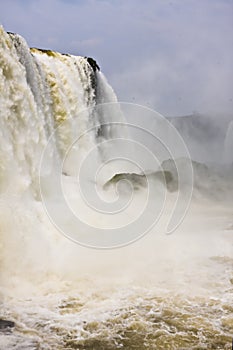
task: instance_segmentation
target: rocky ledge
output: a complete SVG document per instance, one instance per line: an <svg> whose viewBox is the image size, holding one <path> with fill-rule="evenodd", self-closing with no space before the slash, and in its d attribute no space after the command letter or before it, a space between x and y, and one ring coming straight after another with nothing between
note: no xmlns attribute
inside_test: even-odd
<svg viewBox="0 0 233 350"><path fill-rule="evenodd" d="M16 324L12 321L0 319L0 331L3 330L10 329L14 327L15 325Z"/></svg>

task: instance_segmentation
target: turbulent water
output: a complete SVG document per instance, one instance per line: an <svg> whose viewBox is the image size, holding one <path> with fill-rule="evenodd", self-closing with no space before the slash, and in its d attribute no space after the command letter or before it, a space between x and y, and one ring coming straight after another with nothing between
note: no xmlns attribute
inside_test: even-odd
<svg viewBox="0 0 233 350"><path fill-rule="evenodd" d="M128 134L123 113L111 88L93 60L87 58L62 54L48 50L29 49L23 38L15 34L7 33L0 28L0 106L0 162L0 318L16 322L14 329L0 329L0 349L105 349L149 349L163 350L174 349L231 349L233 330L233 210L232 203L233 185L232 148L233 132L231 119L197 118L173 119L172 123L184 138L193 159L191 163L194 173L194 186L191 204L183 222L172 235L166 235L167 222L177 198L178 189L185 194L189 192L188 184L179 173L185 173L191 161L183 157L173 160L162 157L159 168L148 165L146 172L134 168L123 159L119 160L115 149L127 148L123 140ZM157 225L138 241L117 249L95 250L76 244L62 235L46 214L42 200L47 195L54 208L60 197L53 197L57 190L52 164L58 165L64 159L61 176L65 191L70 193L71 206L84 220L90 220L97 236L103 227L126 225L142 212L141 204L147 197L148 181L152 188L153 200L148 219L158 210L157 205L166 191L166 207ZM112 199L124 196L122 201L116 203L124 204L130 192L134 192L133 201L122 216L105 216L101 211L91 212L81 197L73 195L76 190L76 171L87 163L82 180L89 196L89 188L96 180L98 191L109 207ZM92 173L94 169L102 169L100 165L107 162L113 156L118 160L97 178ZM89 234L79 226L77 236L81 241ZM67 228L72 229L69 220L65 216L66 222L57 220ZM41 161L45 148L47 157L45 162ZM98 104L111 102L103 108L98 108ZM56 215L63 217L65 212L57 210ZM138 129L133 138L141 137ZM71 151L67 156L67 149L74 144ZM128 237L135 240L133 231ZM129 153L135 151L135 143ZM145 113L143 123L147 123Z"/></svg>

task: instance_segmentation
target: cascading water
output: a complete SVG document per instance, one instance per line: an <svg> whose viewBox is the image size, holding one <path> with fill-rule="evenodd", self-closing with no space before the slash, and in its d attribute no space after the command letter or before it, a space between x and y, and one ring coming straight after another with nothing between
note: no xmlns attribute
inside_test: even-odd
<svg viewBox="0 0 233 350"><path fill-rule="evenodd" d="M194 174L194 198L187 219L175 235L164 236L164 223L172 210L170 205L161 223L139 242L121 249L105 251L84 248L63 237L49 220L41 202L39 176L42 156L45 149L49 160L59 164L67 154L67 148L73 145L61 174L65 189L76 191L76 170L85 159L88 168L86 174L90 174L94 166L101 170L101 163L110 159L121 147L126 149L126 143L122 141L110 142L128 136L121 108L116 103L116 96L103 75L90 59L57 53L49 50L29 49L24 39L17 34L6 33L1 27L0 37L0 209L0 318L10 319L17 324L13 332L0 332L0 349L125 349L154 349L159 350L180 349L230 349L233 328L232 299L232 177L205 164L193 162ZM143 174L129 174L131 165L124 161L115 162L106 177L105 191L100 192L109 207L113 195L118 198L123 190L127 198L129 190L125 183L132 182L135 193L134 202L121 219L125 224L141 211L140 201L149 199L145 190L148 180L153 189L154 200L149 208L148 219L154 216L164 188L168 188L168 202L175 203L179 173L186 174L187 160L182 158L175 162L168 159L162 163L160 170L150 167L152 156L143 159L151 171L148 177ZM84 219L90 219L96 230L105 224L106 219L100 210L93 216L82 209L80 198L71 198L72 205ZM41 178L45 180L44 193L56 192L55 179L50 171L50 162L44 162ZM106 225L121 225L120 221L111 214ZM164 135L172 139L175 130L164 128ZM225 146L232 145L230 127ZM114 103L102 109L98 107L98 103ZM145 137L137 127L134 137ZM123 180L123 186L115 189L115 182ZM147 148L151 143L151 135L147 133ZM139 156L145 152L134 144ZM92 177L85 185L88 190L93 181ZM184 192L188 192L188 184L184 181ZM144 110L142 127L148 111ZM160 118L155 124L156 128L161 124ZM94 148L94 157L88 158ZM155 148L160 150L159 141ZM138 112L134 109L134 118Z"/></svg>
<svg viewBox="0 0 233 350"><path fill-rule="evenodd" d="M80 115L78 122L78 131L80 135L89 128L93 128L93 132L87 135L88 140L82 140L87 143L80 148L90 148L92 144L96 144L100 126L100 122L91 118L90 112L80 114L80 112L92 107L97 103L116 102L116 96L104 77L101 73L93 69L86 58L62 54L48 50L29 49L24 39L16 34L7 34L1 27L1 130L2 134L1 143L2 160L1 164L5 171L9 166L8 175L16 172L18 177L20 171L25 177L23 182L33 184L38 176L38 168L41 155L51 133L57 126L62 124L53 150L56 153L64 153L67 145L73 140L73 136L77 137L77 129L74 130L75 116ZM104 138L114 137L114 129L112 126L111 131L105 130L100 134ZM4 176L9 180L9 176ZM104 120L100 121L104 124Z"/></svg>
<svg viewBox="0 0 233 350"><path fill-rule="evenodd" d="M70 160L71 166L64 169L64 173L72 172L75 167L72 162L81 161L92 147L98 145L98 139L108 139L118 134L118 130L104 126L100 131L101 125L105 123L105 114L101 116L102 120L94 119L91 111L97 102L116 102L116 96L103 75L91 66L88 59L69 55L64 55L47 50L29 49L24 39L17 34L7 33L1 27L0 84L1 95L0 128L1 135L0 146L1 171L0 176L1 202L1 280L7 282L4 271L8 271L6 275L13 273L23 276L26 270L33 271L33 267L41 272L45 267L38 263L39 256L33 255L37 245L45 252L44 259L44 265L49 264L53 254L50 249L52 245L60 252L59 240L52 233L54 228L48 228L48 222L40 200L39 179L40 161L46 144L51 140L50 159L62 159L68 145L77 139L79 135L84 135L76 146L74 157ZM58 125L60 126L55 138L51 139L51 135ZM122 120L122 114L117 113L116 120ZM28 259L22 259L27 255ZM53 180L48 185L52 185ZM15 250L17 245L17 255Z"/></svg>

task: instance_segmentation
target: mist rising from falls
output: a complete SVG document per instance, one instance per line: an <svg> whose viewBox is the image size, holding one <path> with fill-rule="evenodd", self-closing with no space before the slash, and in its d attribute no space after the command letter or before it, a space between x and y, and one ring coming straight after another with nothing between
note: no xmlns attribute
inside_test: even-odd
<svg viewBox="0 0 233 350"><path fill-rule="evenodd" d="M114 125L115 122L124 122L124 117L119 107L111 105L102 108L97 105L108 102L116 103L117 99L114 92L103 75L98 69L93 60L87 58L59 53L49 50L29 49L24 39L16 34L6 33L1 27L1 55L0 59L1 75L0 79L1 89L1 122L0 156L1 162L0 189L4 198L12 202L12 196L18 200L21 207L20 196L28 198L22 203L30 208L30 197L36 199L36 213L40 204L39 171L42 154L49 143L47 154L48 158L41 175L46 178L44 190L50 192L56 182L51 172L51 164L56 161L59 167L64 158L62 171L63 175L76 176L77 170L93 149L97 149L88 164L85 175L91 183L96 181L93 169L98 169L103 161L108 162L109 155L114 155L117 159L118 151L121 146L119 142L103 143L128 135L125 125ZM160 117L155 120L149 116L151 111L147 110L140 111L137 106L133 107L126 106L126 110L132 109L131 121L140 119L139 125L131 131L135 132L135 140L144 142L152 156L146 157L138 148L138 156L144 161L142 169L136 168L138 174L145 169L156 172L161 170L160 165L166 160L166 170L172 179L168 187L177 188L177 179L186 180L184 175L188 163L191 170L190 161L181 161L176 163L180 171L179 177L174 169L173 161L169 162L170 151L174 152L176 157L184 157L189 154L183 151L183 145L178 151L174 128ZM209 156L215 155L218 159L224 159L222 148L228 149L231 137L230 126L226 138L226 130L215 127L209 128L209 121L200 118L190 123L190 119L173 118L172 122L184 138L193 159L204 162L213 160ZM123 162L117 161L107 174L104 174L104 179L108 180L116 174L130 172L129 165ZM204 183L203 178L207 178L212 171L204 167L194 165L197 173L196 180L201 176L200 183ZM144 129L158 131L159 140L154 148L154 139L148 132L145 136ZM169 144L169 150L164 153L160 143L161 139ZM157 167L153 168L152 159L153 153L158 158ZM165 180L157 188L163 191L167 185ZM205 191L213 192L207 181ZM203 192L203 188L195 182L195 186ZM71 153L66 154L71 144ZM124 144L122 148L126 149L129 145ZM65 179L66 184L71 180Z"/></svg>
<svg viewBox="0 0 233 350"><path fill-rule="evenodd" d="M232 153L233 147L233 119L229 124L226 135L224 146L225 152L225 161L229 163L233 164L233 157Z"/></svg>
<svg viewBox="0 0 233 350"><path fill-rule="evenodd" d="M118 102L115 94L103 75L93 63L94 61L87 58L59 53L49 50L29 49L24 39L16 34L6 33L1 27L1 75L0 79L1 89L1 122L0 156L1 162L0 187L4 204L10 207L8 214L2 216L5 226L3 238L9 246L10 239L6 232L12 226L12 240L26 240L30 247L22 247L22 251L33 251L33 234L26 233L18 217L24 217L25 209L25 222L31 215L31 232L35 231L33 226L37 227L39 232L36 237L45 235L40 241L45 250L51 249L46 240L51 239L51 245L54 245L53 233L56 229L41 228L49 221L41 206L39 179L40 162L45 148L47 159L41 173L45 192L49 195L53 192L56 199L56 181L51 164L56 163L58 167L62 164L62 175L75 177L80 166L85 158L87 165L83 180L89 180L82 186L89 191L90 184L96 182L95 169L101 169L104 180L108 180L116 174L133 172L127 163L119 160L107 168L107 173L102 172L101 163L112 157L118 159L118 152L121 148L130 149L123 141L107 142L128 135L125 125L114 125L125 121L119 105L107 105L103 108L97 105L109 102ZM189 160L176 162L175 167L180 168L175 170L173 161L169 161L170 151L174 152L176 157L187 157L187 151L183 152L182 142L179 150L177 144L178 138L175 134L175 129L159 116L154 120L150 110L140 110L140 108L125 105L126 112L132 110L131 121L139 120L136 128L130 128L135 134L135 141L141 141L151 153L149 157L134 144L138 158L138 164L143 163L142 168L136 166L136 171L139 175L145 169L159 173L152 177L154 196L160 199L162 203L166 190L177 188L177 179L184 181L182 185L187 193L187 182L185 178L188 166L191 172L191 164ZM202 135L197 134L196 141L192 142L196 132L204 132L196 121L190 128L189 120L185 121L177 118L172 121L185 139L194 159L196 154L203 156L204 152L200 152L201 147L207 152L206 144L212 143L212 136L216 137L213 143L217 149L219 142L216 128L209 130L206 123L206 137L202 143ZM91 219L92 224L103 226L105 221L117 225L120 220L110 215L107 219L97 210L93 217L88 208L71 198L79 212ZM212 192L213 188L205 180L213 171L195 164L195 186L201 194ZM75 193L75 184L72 179L64 178L64 187ZM123 222L127 222L127 218L141 210L138 204L122 217ZM160 168L164 161L167 161L165 170L171 180L168 185ZM157 131L159 138L154 147L154 138L149 133L145 134L144 129ZM169 149L165 153L160 144L161 140L168 143ZM149 217L160 209L153 205L153 197ZM3 248L4 263L12 258ZM136 202L146 197L141 188L142 198L136 193ZM154 168L153 153L159 160ZM64 211L58 212L58 217L66 216ZM12 224L12 210L17 223ZM136 178L126 174L124 180ZM94 148L95 150L88 163L89 156ZM110 206L108 197L105 207ZM217 157L222 158L221 149ZM35 225L33 220L42 222ZM128 158L132 156L129 149ZM31 202L31 197L37 200ZM17 215L17 210L23 213ZM218 176L217 181L222 183Z"/></svg>
<svg viewBox="0 0 233 350"><path fill-rule="evenodd" d="M217 164L231 163L229 155L232 148L230 144L232 139L231 126L233 119L233 115L222 114L214 115L206 115L198 113L187 116L170 118L171 123L175 126L183 138L187 145L192 159L193 160L204 163L219 163Z"/></svg>

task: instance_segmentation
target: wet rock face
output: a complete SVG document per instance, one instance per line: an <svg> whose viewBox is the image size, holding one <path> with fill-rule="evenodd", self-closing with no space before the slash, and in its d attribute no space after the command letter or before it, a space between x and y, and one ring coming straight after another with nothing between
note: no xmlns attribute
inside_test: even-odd
<svg viewBox="0 0 233 350"><path fill-rule="evenodd" d="M0 319L0 330L5 330L11 328L13 328L15 325L16 324L12 321L4 320Z"/></svg>
<svg viewBox="0 0 233 350"><path fill-rule="evenodd" d="M100 71L100 68L96 61L96 60L92 59L94 58L89 57L85 57L85 58L91 67L93 72L92 76L91 77L91 85L92 87L95 92L95 97L97 94L97 84L96 71Z"/></svg>
<svg viewBox="0 0 233 350"><path fill-rule="evenodd" d="M95 73L97 69L99 72L100 68L98 64L97 64L96 60L92 59L94 58L88 57L84 57L86 58L88 62L91 66Z"/></svg>

